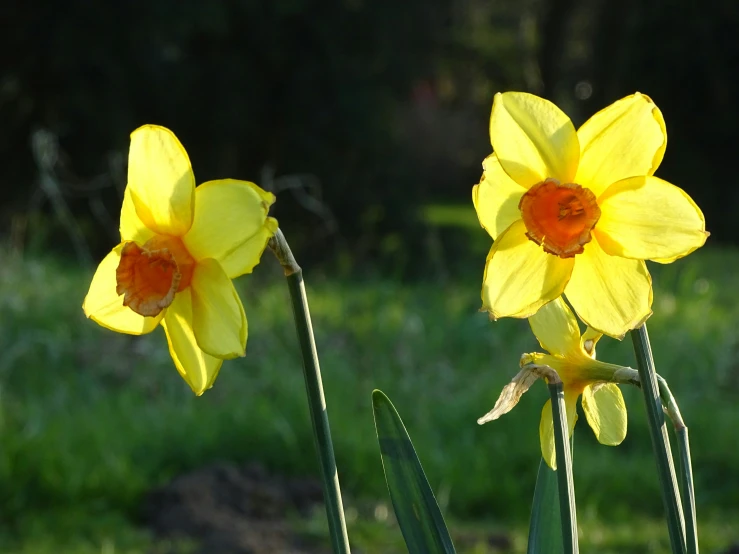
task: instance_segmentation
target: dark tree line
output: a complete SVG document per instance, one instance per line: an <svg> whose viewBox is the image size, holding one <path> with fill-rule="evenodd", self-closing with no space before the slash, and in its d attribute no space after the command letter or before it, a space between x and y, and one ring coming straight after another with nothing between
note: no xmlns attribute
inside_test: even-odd
<svg viewBox="0 0 739 554"><path fill-rule="evenodd" d="M96 2L89 0L41 0L3 4L0 44L0 231L21 244L71 250L71 245L44 191L39 188L39 161L30 145L35 132L51 133L59 145L53 171L65 202L93 253L105 252L114 238L129 132L142 123L155 122L172 128L189 151L198 181L229 176L250 179L279 191L276 214L305 255L320 261L338 249L369 259L398 251L399 245L423 248L424 226L418 221L418 206L432 202L469 203L470 187L479 179L481 161L490 149L486 128L493 94L500 89L525 89L553 98L578 122L619 97L637 90L651 95L666 115L669 137L666 159L659 174L688 190L706 212L714 239L735 242L738 218L728 216L739 207L734 165L739 91L737 79L739 4L726 0L701 5L685 0L508 0L224 0L218 3L187 0Z"/></svg>

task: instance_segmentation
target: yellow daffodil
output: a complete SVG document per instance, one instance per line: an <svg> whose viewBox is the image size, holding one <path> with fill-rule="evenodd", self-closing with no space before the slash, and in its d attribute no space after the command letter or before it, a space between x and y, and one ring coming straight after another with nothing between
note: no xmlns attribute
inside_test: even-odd
<svg viewBox="0 0 739 554"><path fill-rule="evenodd" d="M511 410L518 402L521 396L541 376L540 366L548 366L556 371L563 383L569 433L572 433L577 419L576 408L577 400L582 394L582 405L588 422L600 443L607 445L619 445L625 437L627 430L627 412L621 392L616 382L638 383L638 375L635 370L595 360L595 347L602 334L590 328L581 336L577 320L560 296L542 308L528 321L540 344L548 353L524 354L521 359L521 370L503 390L493 410L478 420L479 425L494 420ZM556 470L553 421L551 403L548 399L542 411L539 431L542 455L549 466Z"/></svg>
<svg viewBox="0 0 739 554"><path fill-rule="evenodd" d="M666 131L662 114L648 96L637 93L616 102L590 118L577 132L569 118L551 102L530 94L513 92L496 94L489 126L494 153L484 161L481 182L473 188L473 201L481 224L495 240L487 259L482 292L483 306L493 317L529 317L546 304L564 293L579 317L591 327L617 338L644 322L651 314L652 284L644 259L668 264L704 245L707 235L703 213L683 190L654 176L666 149Z"/></svg>
<svg viewBox="0 0 739 554"><path fill-rule="evenodd" d="M228 179L206 182L197 187L187 153L173 133L160 126L146 125L132 132L129 155L128 178L120 219L121 242L100 262L83 305L84 314L102 326L118 332L136 335L152 332L161 322L166 334L170 353L178 371L198 396L213 385L223 360L245 355L247 323L243 307L231 279L254 270L269 239L277 230L277 221L267 215L275 196L252 183Z"/></svg>

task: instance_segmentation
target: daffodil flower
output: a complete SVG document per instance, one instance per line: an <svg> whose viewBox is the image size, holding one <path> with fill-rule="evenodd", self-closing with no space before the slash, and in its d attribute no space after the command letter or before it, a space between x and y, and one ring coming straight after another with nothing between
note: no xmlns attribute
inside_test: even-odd
<svg viewBox="0 0 739 554"><path fill-rule="evenodd" d="M540 344L548 353L524 354L521 358L521 370L503 390L493 410L478 420L479 425L494 420L513 409L521 397L536 380L542 377L541 366L547 366L555 370L563 383L569 433L572 434L577 418L576 407L578 398L582 395L582 406L589 424L601 445L619 445L625 437L627 430L627 412L620 389L615 383L638 383L638 373L633 369L598 361L595 357L595 346L602 334L590 328L581 336L577 320L560 296L542 308L528 321ZM542 411L539 429L542 455L549 466L556 470L553 422L551 400L547 400Z"/></svg>
<svg viewBox="0 0 739 554"><path fill-rule="evenodd" d="M178 371L195 393L199 395L212 386L223 360L245 355L247 323L243 306L232 282L235 277L252 271L258 263L269 239L277 230L277 221L267 215L275 196L252 183L228 179L206 182L197 187L187 153L173 133L160 126L146 125L132 132L129 155L128 178L120 219L121 242L100 262L83 305L84 314L102 326L118 332L139 335L151 332L161 323L166 333L170 353Z"/></svg>
<svg viewBox="0 0 739 554"><path fill-rule="evenodd" d="M484 161L481 182L473 188L473 201L481 224L495 240L487 259L482 292L483 307L493 317L529 317L546 304L564 293L580 319L602 333L619 338L651 316L652 284L644 259L668 264L704 245L707 235L703 213L683 190L654 176L666 149L666 131L662 114L649 97L638 93L622 99L594 115L576 131L570 119L552 103L530 94L511 92L495 95L490 122L490 134L494 153Z"/></svg>

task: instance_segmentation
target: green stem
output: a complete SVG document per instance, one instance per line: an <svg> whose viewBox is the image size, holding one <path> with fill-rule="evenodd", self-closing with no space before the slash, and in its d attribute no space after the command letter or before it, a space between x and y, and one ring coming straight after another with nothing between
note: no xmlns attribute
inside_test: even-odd
<svg viewBox="0 0 739 554"><path fill-rule="evenodd" d="M671 392L667 383L661 376L657 375L660 396L665 412L672 421L677 438L680 464L680 483L682 491L682 505L686 516L686 541L688 554L698 554L699 548L697 534L697 524L691 456L689 442L688 429L683 420L678 406Z"/></svg>
<svg viewBox="0 0 739 554"><path fill-rule="evenodd" d="M318 357L311 322L308 303L301 268L297 263L282 232L278 229L274 236L268 243L284 270L290 294L295 322L302 356L305 381L311 421L320 465L331 542L335 554L348 554L350 549L343 508L340 488L324 395Z"/></svg>
<svg viewBox="0 0 739 554"><path fill-rule="evenodd" d="M561 521L563 544L565 554L575 554L579 553L574 486L572 472L572 463L566 412L563 388L563 384L555 372L554 377L548 377L549 387L551 398L557 468Z"/></svg>
<svg viewBox="0 0 739 554"><path fill-rule="evenodd" d="M631 332L641 385L644 396L649 427L667 519L669 536L672 548L674 554L682 554L686 553L685 536L685 526L674 465L672 459L671 449L658 389L656 374L646 324Z"/></svg>
<svg viewBox="0 0 739 554"><path fill-rule="evenodd" d="M697 525L694 490L692 471L692 466L687 426L681 429L676 431L679 451L681 473L680 471L683 499L683 508L687 516L686 522L687 538L687 554L699 554L699 549L697 531Z"/></svg>

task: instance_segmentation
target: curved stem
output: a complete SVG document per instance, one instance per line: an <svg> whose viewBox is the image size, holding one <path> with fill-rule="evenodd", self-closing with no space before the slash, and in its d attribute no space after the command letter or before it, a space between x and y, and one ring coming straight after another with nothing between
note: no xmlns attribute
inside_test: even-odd
<svg viewBox="0 0 739 554"><path fill-rule="evenodd" d="M297 263L282 232L279 228L268 244L282 266L287 280L303 363L304 374L311 421L319 460L330 535L333 551L337 554L348 554L350 549L340 488L323 389L318 356L313 333L308 304L301 268Z"/></svg>
<svg viewBox="0 0 739 554"><path fill-rule="evenodd" d="M680 471L683 499L683 508L687 516L686 520L687 542L687 554L699 554L694 488L692 472L692 466L688 434L688 428L683 426L680 430L676 430L680 460Z"/></svg>
<svg viewBox="0 0 739 554"><path fill-rule="evenodd" d="M665 379L658 374L655 374L663 411L671 421L677 438L679 461L679 476L683 511L685 515L686 541L687 554L698 554L699 550L694 487L691 456L689 443L688 428L683 419L676 401ZM633 385L641 388L641 381L638 373L630 368L622 368L614 374L614 382Z"/></svg>
<svg viewBox="0 0 739 554"><path fill-rule="evenodd" d="M641 387L644 396L649 427L667 519L668 529L672 549L674 554L682 554L686 553L685 530L685 524L670 446L669 437L665 423L658 387L656 374L646 324L631 332L636 358Z"/></svg>
<svg viewBox="0 0 739 554"><path fill-rule="evenodd" d="M688 433L688 428L685 424L676 401L667 383L661 376L657 375L660 396L664 411L672 422L677 438L680 470L679 474L682 493L682 505L686 516L686 545L688 554L698 554L699 550L695 499L691 457Z"/></svg>

